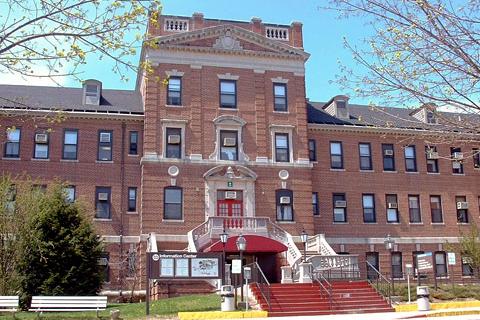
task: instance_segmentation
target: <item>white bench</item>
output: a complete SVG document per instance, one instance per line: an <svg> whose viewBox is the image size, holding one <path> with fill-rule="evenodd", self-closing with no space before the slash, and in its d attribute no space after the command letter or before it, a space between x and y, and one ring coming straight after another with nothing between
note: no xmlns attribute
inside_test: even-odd
<svg viewBox="0 0 480 320"><path fill-rule="evenodd" d="M19 302L19 296L0 296L0 312L6 311L15 312L18 310Z"/></svg>
<svg viewBox="0 0 480 320"><path fill-rule="evenodd" d="M107 303L107 296L34 296L33 295L29 311L40 312L64 312L87 311L96 311L98 316L100 310L105 310Z"/></svg>

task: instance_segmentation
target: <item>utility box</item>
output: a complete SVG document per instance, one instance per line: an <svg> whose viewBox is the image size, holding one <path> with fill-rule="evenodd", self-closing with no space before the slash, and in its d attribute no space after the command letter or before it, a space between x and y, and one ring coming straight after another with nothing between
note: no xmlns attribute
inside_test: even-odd
<svg viewBox="0 0 480 320"><path fill-rule="evenodd" d="M429 297L430 296L429 291L429 287L427 286L417 286L417 303L418 311L428 311L430 310L430 306Z"/></svg>
<svg viewBox="0 0 480 320"><path fill-rule="evenodd" d="M234 293L234 289L232 285L223 285L221 288L220 292L221 300L221 311L234 311L235 309Z"/></svg>

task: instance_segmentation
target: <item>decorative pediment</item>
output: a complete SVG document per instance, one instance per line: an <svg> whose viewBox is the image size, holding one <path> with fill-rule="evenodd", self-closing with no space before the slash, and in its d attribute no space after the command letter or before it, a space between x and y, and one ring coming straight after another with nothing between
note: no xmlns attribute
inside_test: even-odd
<svg viewBox="0 0 480 320"><path fill-rule="evenodd" d="M234 115L221 115L216 118L213 121L215 125L222 125L237 126L241 127L245 125L246 121L239 117Z"/></svg>
<svg viewBox="0 0 480 320"><path fill-rule="evenodd" d="M267 54L279 56L297 57L304 60L308 59L309 54L302 50L291 46L281 41L269 39L265 36L234 25L220 25L187 32L180 33L157 37L153 39L160 48L174 48L187 50L208 51L218 51L226 53L230 52L250 54Z"/></svg>
<svg viewBox="0 0 480 320"><path fill-rule="evenodd" d="M256 180L257 174L252 170L244 166L238 166L219 165L207 171L203 176L205 179L218 178L230 180L235 179L251 179Z"/></svg>

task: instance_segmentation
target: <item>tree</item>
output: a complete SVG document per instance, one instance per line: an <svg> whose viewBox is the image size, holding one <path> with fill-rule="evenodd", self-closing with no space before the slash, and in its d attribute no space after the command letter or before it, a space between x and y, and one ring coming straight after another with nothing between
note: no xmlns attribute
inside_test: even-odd
<svg viewBox="0 0 480 320"><path fill-rule="evenodd" d="M34 215L38 210L43 197L42 193L35 190L32 193L32 182L29 178L19 179L13 179L9 176L1 176L0 179L0 295L7 295L16 294L19 289L19 276L17 268L21 255L21 241L26 233L28 232L27 225L28 218Z"/></svg>
<svg viewBox="0 0 480 320"><path fill-rule="evenodd" d="M476 271L478 276L480 277L480 232L476 224L472 224L471 228L469 233L465 234L461 234L460 241L458 245L458 250L460 253L462 258L466 258L472 269Z"/></svg>
<svg viewBox="0 0 480 320"><path fill-rule="evenodd" d="M338 10L341 17L359 16L366 18L373 32L372 36L366 39L368 49L361 48L345 40L345 46L352 52L355 62L361 67L354 70L342 65L342 73L336 81L359 97L376 99L380 105L417 107L424 106L437 107L436 116L442 125L441 129L455 134L450 135L449 140L471 141L479 138L468 134L458 134L458 131L465 133L478 133L480 129L480 105L478 101L480 90L480 59L478 55L480 48L480 3L476 1L409 0L331 0L330 9ZM454 116L437 111L444 109L461 113ZM380 113L384 110L372 104Z"/></svg>
<svg viewBox="0 0 480 320"><path fill-rule="evenodd" d="M102 252L102 245L95 233L91 223L84 214L84 210L76 203L67 202L61 185L55 185L45 196L39 207L39 211L28 222L28 233L23 239L21 245L21 257L18 267L18 272L21 276L21 284L22 300L25 304L32 295L94 295L99 291L102 283L102 269L98 262Z"/></svg>

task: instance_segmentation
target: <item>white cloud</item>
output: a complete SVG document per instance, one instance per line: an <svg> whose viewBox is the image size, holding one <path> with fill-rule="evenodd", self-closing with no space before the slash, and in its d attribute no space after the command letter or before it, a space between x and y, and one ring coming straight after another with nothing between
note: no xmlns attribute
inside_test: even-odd
<svg viewBox="0 0 480 320"><path fill-rule="evenodd" d="M18 73L13 73L10 71L4 71L0 73L0 84L20 85L43 86L64 86L67 81L66 77L51 77L53 78L45 77L39 77L31 76L27 77L22 75ZM49 73L48 67L44 66L37 66L34 71L34 74L45 75ZM61 74L65 70L59 70Z"/></svg>

